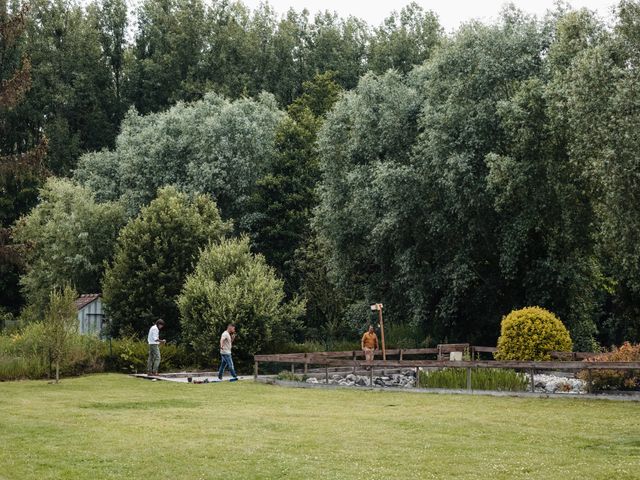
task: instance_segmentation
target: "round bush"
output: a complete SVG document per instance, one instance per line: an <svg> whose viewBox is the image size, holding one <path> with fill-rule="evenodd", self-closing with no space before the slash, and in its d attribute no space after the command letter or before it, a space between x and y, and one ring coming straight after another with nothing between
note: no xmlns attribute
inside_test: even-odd
<svg viewBox="0 0 640 480"><path fill-rule="evenodd" d="M532 361L551 360L551 351L572 351L572 341L568 331L559 318L547 310L539 307L527 307L522 309L513 311L502 320L501 327L501 335L498 341L496 359L503 360Z"/></svg>
<svg viewBox="0 0 640 480"><path fill-rule="evenodd" d="M299 328L298 320L304 313L305 303L296 297L287 302L282 279L278 278L274 269L267 264L263 256L251 252L248 238L244 237L240 239L231 239L211 244L202 251L194 272L188 276L178 301L181 317L183 338L203 360L217 358L220 336L229 323L235 323L238 335L233 350L240 360L249 361L254 354L273 349L275 343L282 343L291 340L292 333Z"/></svg>

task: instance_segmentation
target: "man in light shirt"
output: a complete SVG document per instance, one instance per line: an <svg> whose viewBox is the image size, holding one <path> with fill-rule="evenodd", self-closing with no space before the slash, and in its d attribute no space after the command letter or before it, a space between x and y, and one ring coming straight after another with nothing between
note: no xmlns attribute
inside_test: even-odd
<svg viewBox="0 0 640 480"><path fill-rule="evenodd" d="M222 380L225 368L228 368L232 377L229 381L236 381L238 380L231 355L232 345L236 335L235 325L230 323L222 334L220 340L220 344L221 362L218 374L218 379Z"/></svg>
<svg viewBox="0 0 640 480"><path fill-rule="evenodd" d="M162 319L158 319L153 326L149 329L148 338L149 350L147 374L149 376L153 376L157 375L161 358L159 347L161 343L165 343L167 340L160 340L159 336L159 332L164 326L164 322Z"/></svg>

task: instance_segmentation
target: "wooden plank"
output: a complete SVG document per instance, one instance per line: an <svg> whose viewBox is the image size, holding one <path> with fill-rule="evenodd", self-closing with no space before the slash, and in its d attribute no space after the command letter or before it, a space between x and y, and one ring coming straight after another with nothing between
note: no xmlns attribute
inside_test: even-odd
<svg viewBox="0 0 640 480"><path fill-rule="evenodd" d="M439 344L438 347L439 353L443 353L460 352L461 350L463 353L465 349L470 349L471 345L467 343L461 343L457 344Z"/></svg>
<svg viewBox="0 0 640 480"><path fill-rule="evenodd" d="M424 348L420 349L403 349L403 356L410 355L421 355L438 354L438 349L436 348Z"/></svg>
<svg viewBox="0 0 640 480"><path fill-rule="evenodd" d="M298 360L307 356L310 358L348 358L354 355L364 358L364 352L360 350L356 350L354 351L313 352L301 353L273 354L265 354L255 355L254 358L260 361L283 361L289 359L294 360ZM401 351L402 351L403 356L410 355L437 354L438 350L435 348L425 348L421 349L387 349L386 351L387 355L400 355Z"/></svg>
<svg viewBox="0 0 640 480"><path fill-rule="evenodd" d="M497 347L488 347L478 346L474 346L472 347L473 351L481 353L493 353L497 352Z"/></svg>

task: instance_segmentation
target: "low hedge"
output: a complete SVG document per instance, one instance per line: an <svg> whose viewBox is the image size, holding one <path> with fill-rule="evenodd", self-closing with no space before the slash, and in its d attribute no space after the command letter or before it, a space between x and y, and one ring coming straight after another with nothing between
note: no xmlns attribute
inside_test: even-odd
<svg viewBox="0 0 640 480"><path fill-rule="evenodd" d="M592 387L597 390L640 390L640 375L637 371L625 370L592 370L591 375ZM611 351L600 354L585 360L585 362L623 362L640 361L640 344L633 345L627 341L619 347L614 347ZM587 381L589 377L589 373L585 370L580 372L578 376L583 380Z"/></svg>

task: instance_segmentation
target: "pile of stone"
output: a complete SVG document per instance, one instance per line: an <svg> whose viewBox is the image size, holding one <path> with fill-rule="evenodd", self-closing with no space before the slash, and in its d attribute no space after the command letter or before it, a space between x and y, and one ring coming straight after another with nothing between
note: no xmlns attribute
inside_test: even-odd
<svg viewBox="0 0 640 480"><path fill-rule="evenodd" d="M543 374L536 374L534 377L534 383L535 391L541 393L555 393L578 394L586 392L586 382L579 379L555 375Z"/></svg>
<svg viewBox="0 0 640 480"><path fill-rule="evenodd" d="M373 374L373 387L379 387L411 388L415 386L415 372L412 370L406 370L400 373L395 373L381 376ZM351 374L332 374L329 379L328 385L353 386L359 386L368 387L372 386L370 376ZM326 378L321 377L320 379L313 377L309 377L306 382L312 384L327 384Z"/></svg>

